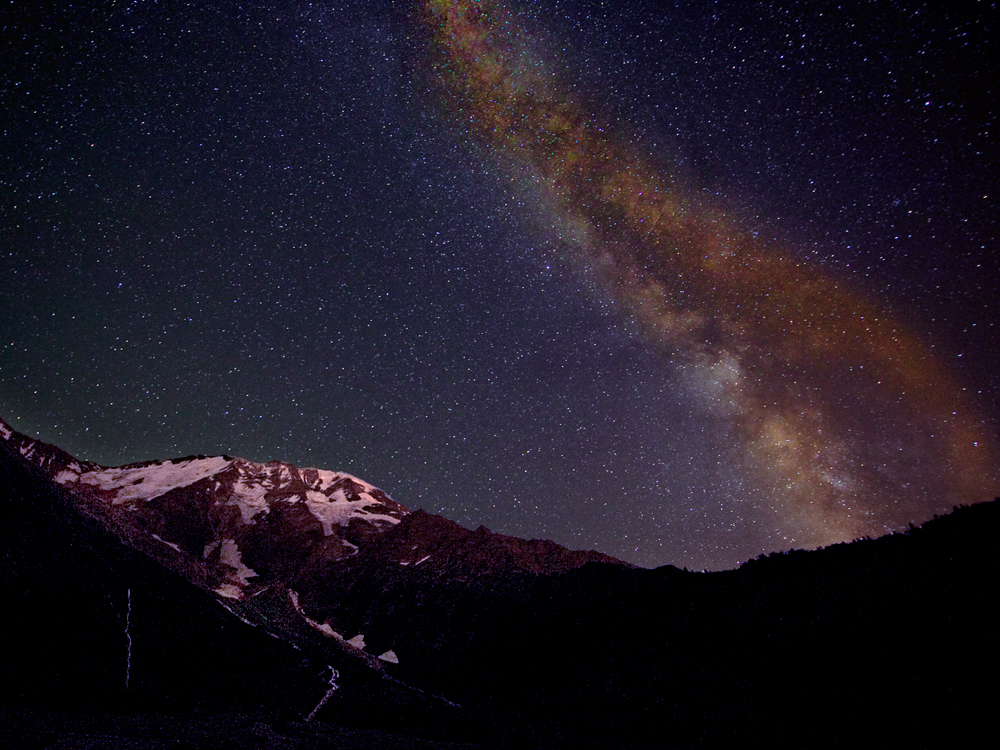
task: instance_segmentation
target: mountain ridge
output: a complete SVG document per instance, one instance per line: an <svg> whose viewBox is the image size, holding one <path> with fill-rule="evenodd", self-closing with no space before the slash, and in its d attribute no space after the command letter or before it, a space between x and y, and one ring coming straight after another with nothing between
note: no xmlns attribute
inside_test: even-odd
<svg viewBox="0 0 1000 750"><path fill-rule="evenodd" d="M55 450L33 449L47 469L25 460L22 441L0 440L0 466L9 519L28 518L5 529L6 560L22 561L3 574L8 597L49 598L62 626L41 629L47 639L68 638L58 657L22 677L42 694L69 671L86 684L106 685L101 653L115 651L119 699L138 700L136 690L121 689L123 603L127 586L142 606L144 582L172 569L170 605L137 618L175 617L157 632L160 639L184 635L175 652L191 649L207 665L219 650L221 675L243 675L272 712L264 719L288 747L302 747L281 722L307 733L306 715L325 726L365 725L493 747L668 747L725 746L749 740L816 746L845 743L860 734L924 746L960 742L998 729L993 707L999 697L991 676L1000 665L1000 624L993 605L1000 590L995 540L1000 531L1000 501L962 507L905 532L814 550L769 554L729 571L694 573L667 566L649 570L576 554L545 542L517 540L414 510L375 525L364 518L389 515L390 506L356 496L354 508L369 510L336 526L336 550L358 550L338 556L324 554L322 519L310 516L305 501L285 502L302 490L289 472L275 494L286 499L258 519L310 543L308 555L288 562L254 546L251 533L239 539L240 562L252 570L233 598L220 593L219 570L233 578L235 556L217 547L207 555L189 521L155 526L182 505L185 487L147 514L147 526L115 527L87 504L126 515L133 500L74 495L51 477L69 465ZM108 547L115 538L126 561L75 583L49 589L48 579L76 581L68 551ZM163 695L184 696L168 664L136 651L135 674L148 670L143 707L156 707ZM180 560L201 562L205 580L194 588L227 609L206 610L186 597L180 580L191 583L190 568L170 568ZM87 604L114 599L117 607L93 604L96 644L62 635ZM247 698L222 677L204 688L213 705L246 705ZM244 628L264 640L230 635L202 644L201 628ZM31 643L33 617L26 606L11 640ZM61 508L54 516L32 521L32 496ZM227 523L242 523L244 507L218 503ZM73 544L51 544L61 527L76 529ZM341 690L327 693L330 667L340 671ZM547 574L534 573L524 559L546 565ZM274 656L260 643L274 643L286 656ZM186 457L168 472L208 457ZM301 486L324 487L318 474ZM145 482L112 487L127 492ZM34 530L26 542L18 529Z"/></svg>
<svg viewBox="0 0 1000 750"><path fill-rule="evenodd" d="M332 641L336 649L379 670L400 658L391 646L372 655L356 645L365 641L363 631L344 632L355 618L337 603L349 596L357 578L386 576L385 568L409 569L401 574L428 573L464 583L477 577L553 575L592 562L632 567L597 551L571 551L549 540L525 540L494 533L482 526L473 532L443 517L407 509L369 483L348 474L271 461L263 464L228 456L193 455L173 459L144 461L113 468L78 459L61 449L16 432L0 418L0 438L7 447L72 495L79 510L115 533L119 539L218 597L221 603L251 623L266 618L286 637L301 636L303 622Z"/></svg>

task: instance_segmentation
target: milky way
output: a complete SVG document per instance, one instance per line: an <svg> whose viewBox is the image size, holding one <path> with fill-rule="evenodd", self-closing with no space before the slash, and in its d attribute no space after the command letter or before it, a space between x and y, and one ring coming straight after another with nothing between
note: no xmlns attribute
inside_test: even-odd
<svg viewBox="0 0 1000 750"><path fill-rule="evenodd" d="M433 2L426 5L425 18L433 32L442 89L455 119L523 185L560 238L561 253L643 329L651 345L675 362L689 388L722 420L745 451L748 470L768 501L757 512L772 517L799 544L820 545L874 533L948 504L985 498L997 481L997 449L953 377L912 330L862 290L798 259L790 249L759 241L735 213L700 199L678 176L659 172L578 102L552 71L540 44L498 3Z"/></svg>
<svg viewBox="0 0 1000 750"><path fill-rule="evenodd" d="M8 62L0 71L0 415L15 428L105 466L194 454L228 455L350 472L381 488L401 504L502 533L604 552L637 564L727 569L759 554L878 534L996 495L1000 384L996 370L1000 152L996 140L997 22L988 8L810 0L729 3L575 0L492 3L230 0L208 3L96 3L14 2L3 24Z"/></svg>

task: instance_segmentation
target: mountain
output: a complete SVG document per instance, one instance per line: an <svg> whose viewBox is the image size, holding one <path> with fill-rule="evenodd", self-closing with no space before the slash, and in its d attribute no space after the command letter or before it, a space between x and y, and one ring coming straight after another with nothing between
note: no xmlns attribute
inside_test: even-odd
<svg viewBox="0 0 1000 750"><path fill-rule="evenodd" d="M0 435L9 449L71 495L77 508L134 550L140 551L218 598L226 607L255 624L264 618L285 635L303 631L302 624L330 639L339 649L379 670L383 663L399 663L393 647L407 636L402 623L395 629L376 627L375 641L386 647L374 659L361 628L357 606L351 602L353 588L369 579L428 578L466 583L473 579L548 575L577 568L588 562L627 565L597 552L572 552L550 541L521 539L495 534L482 527L472 533L452 521L420 511L413 513L370 484L348 474L298 467L276 461L260 464L226 456L191 456L165 461L149 461L112 468L78 460L58 448L20 435L0 420Z"/></svg>
<svg viewBox="0 0 1000 750"><path fill-rule="evenodd" d="M551 542L510 538L403 507L369 484L350 475L226 457L195 456L109 468L80 460L0 424L3 571L4 639L25 658L7 671L18 696L2 718L10 747L52 732L78 737L87 721L125 746L184 733L190 744L275 747L473 746L478 747L689 747L766 741L771 744L838 745L864 734L890 742L953 743L996 728L997 598L1000 502L964 507L909 532L807 552L771 555L720 573L638 569L595 552L572 552ZM336 669L338 690L330 690L330 669ZM149 718L171 715L169 726Z"/></svg>

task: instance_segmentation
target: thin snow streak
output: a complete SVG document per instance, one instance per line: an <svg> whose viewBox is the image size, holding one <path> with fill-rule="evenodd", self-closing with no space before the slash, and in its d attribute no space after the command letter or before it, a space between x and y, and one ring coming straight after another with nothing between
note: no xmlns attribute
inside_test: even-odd
<svg viewBox="0 0 1000 750"><path fill-rule="evenodd" d="M130 632L131 606L131 591L129 587L127 590L127 605L125 625L125 634L127 643L125 684L126 692L130 689L131 658L132 644L132 640Z"/></svg>

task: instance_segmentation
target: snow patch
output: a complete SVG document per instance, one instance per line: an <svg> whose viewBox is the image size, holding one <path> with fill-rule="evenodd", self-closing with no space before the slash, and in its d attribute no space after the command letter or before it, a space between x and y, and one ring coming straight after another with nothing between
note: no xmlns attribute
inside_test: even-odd
<svg viewBox="0 0 1000 750"><path fill-rule="evenodd" d="M255 516L260 513L266 514L270 511L270 507L265 498L268 489L259 482L249 482L242 479L234 484L231 497L226 503L238 506L244 524L250 524Z"/></svg>
<svg viewBox="0 0 1000 750"><path fill-rule="evenodd" d="M213 591L223 597L233 599L238 599L242 598L242 589L230 583L224 583Z"/></svg>
<svg viewBox="0 0 1000 750"><path fill-rule="evenodd" d="M179 552L183 552L181 548L178 544L162 539L158 534L152 534L151 536L158 541L174 549Z"/></svg>
<svg viewBox="0 0 1000 750"><path fill-rule="evenodd" d="M289 598L295 609L306 621L310 626L328 636L343 642L343 636L339 633L333 630L331 626L327 623L320 623L308 617L303 611L300 605L297 591L289 589Z"/></svg>
<svg viewBox="0 0 1000 750"><path fill-rule="evenodd" d="M13 432L6 424L0 421L0 435L6 440L12 436Z"/></svg>
<svg viewBox="0 0 1000 750"><path fill-rule="evenodd" d="M59 484L64 485L74 483L79 480L80 476L79 470L78 472L68 468L58 473L54 478L54 481Z"/></svg>
<svg viewBox="0 0 1000 750"><path fill-rule="evenodd" d="M309 510L321 523L326 536L332 535L334 526L344 526L353 518L361 518L370 522L382 521L394 524L400 520L388 515L372 513L363 509L376 502L369 496L363 496L354 501L348 499L343 489L337 489L328 497L319 491L311 490L306 491L305 502Z"/></svg>
<svg viewBox="0 0 1000 750"><path fill-rule="evenodd" d="M320 623L306 616L303 617L309 625L315 629L323 633L325 636L332 637L340 642L344 642L343 635L333 630L332 626L328 623Z"/></svg>
<svg viewBox="0 0 1000 750"><path fill-rule="evenodd" d="M242 562L241 555L237 543L232 539L223 539L220 556L220 562L229 567L234 569L237 578L241 589L247 585L249 578L258 576L255 571L248 567Z"/></svg>
<svg viewBox="0 0 1000 750"><path fill-rule="evenodd" d="M138 500L149 500L163 495L172 490L190 485L220 472L232 464L234 460L219 456L200 459L194 459L177 462L155 463L128 467L99 469L83 473L79 479L80 484L90 485L114 494L112 501L115 506Z"/></svg>
<svg viewBox="0 0 1000 750"><path fill-rule="evenodd" d="M305 618L307 622L313 627L328 636L333 637L339 641L343 641L343 636L332 629L332 626L328 623L319 623L307 617Z"/></svg>
<svg viewBox="0 0 1000 750"><path fill-rule="evenodd" d="M325 492L336 484L348 481L359 487L365 492L381 492L375 486L365 481L346 473L323 470L307 469L306 471L316 471L318 476L316 484L316 489L321 492Z"/></svg>

